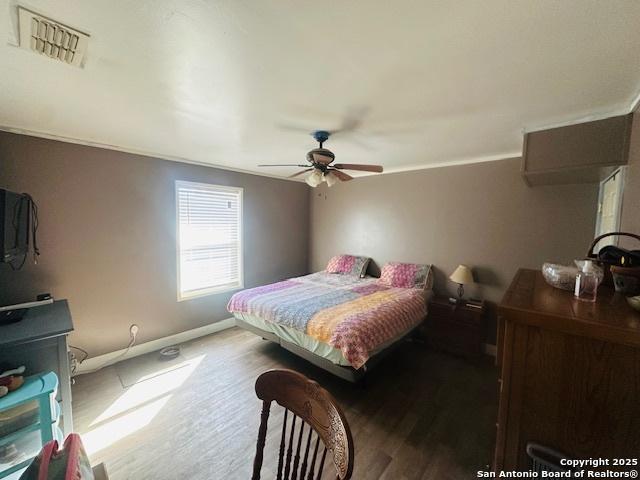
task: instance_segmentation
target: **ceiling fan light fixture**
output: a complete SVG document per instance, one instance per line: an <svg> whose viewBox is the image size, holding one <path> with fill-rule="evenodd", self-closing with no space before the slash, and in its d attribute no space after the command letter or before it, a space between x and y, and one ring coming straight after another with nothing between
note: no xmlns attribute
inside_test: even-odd
<svg viewBox="0 0 640 480"><path fill-rule="evenodd" d="M319 143L319 147L308 152L306 157L308 164L262 164L257 166L264 167L303 167L304 169L287 177L290 178L299 178L306 173L311 172L305 179L306 183L313 188L319 186L322 182L326 182L329 187L333 186L339 181L349 181L354 178L342 170L349 170L364 171L378 173L382 173L384 167L377 165L336 163L338 164L333 164L335 157L334 153L323 147L323 143L327 141L332 132L320 130L312 133L313 137Z"/></svg>
<svg viewBox="0 0 640 480"><path fill-rule="evenodd" d="M305 180L306 183L310 186L314 188L321 184L323 180L323 175L319 170L315 169L314 170L314 171L309 174Z"/></svg>
<svg viewBox="0 0 640 480"><path fill-rule="evenodd" d="M307 153L307 161L310 163L318 163L324 165L328 165L334 161L335 155L330 150L323 148L317 148L312 150Z"/></svg>
<svg viewBox="0 0 640 480"><path fill-rule="evenodd" d="M336 176L331 172L329 172L323 175L324 179L329 187L331 187L336 184L338 180Z"/></svg>

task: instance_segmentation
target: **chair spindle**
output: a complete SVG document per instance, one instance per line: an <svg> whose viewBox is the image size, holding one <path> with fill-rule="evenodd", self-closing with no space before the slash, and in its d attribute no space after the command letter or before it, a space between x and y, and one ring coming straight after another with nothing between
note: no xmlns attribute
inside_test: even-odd
<svg viewBox="0 0 640 480"><path fill-rule="evenodd" d="M308 455L310 450L311 438L313 433L313 429L309 427L309 432L307 438L306 446L300 473L300 480L304 480L308 464Z"/></svg>
<svg viewBox="0 0 640 480"><path fill-rule="evenodd" d="M256 449L256 455L254 461L252 480L260 480L260 473L263 461L263 453L265 444L268 420L271 402L264 400L261 415L261 421L259 429L258 439Z"/></svg>
<svg viewBox="0 0 640 480"><path fill-rule="evenodd" d="M289 410L285 408L285 411L282 429L281 440L279 454L276 480L282 480L282 475L284 456L285 447L286 439L286 431L287 421Z"/></svg>
<svg viewBox="0 0 640 480"><path fill-rule="evenodd" d="M319 466L316 478L316 480L321 480L322 475L325 461L327 452L327 450L326 445L324 448L322 457Z"/></svg>
<svg viewBox="0 0 640 480"><path fill-rule="evenodd" d="M312 459L312 463L311 463L308 475L307 480L314 480L313 477L314 472L316 463L317 454L320 442L320 437L317 435L313 454Z"/></svg>
<svg viewBox="0 0 640 480"><path fill-rule="evenodd" d="M292 474L292 480L297 480L298 473L298 469L300 458L300 451L302 442L302 438L304 433L305 422L301 421L300 429L298 434L298 438L295 456L294 458L294 462Z"/></svg>
<svg viewBox="0 0 640 480"><path fill-rule="evenodd" d="M293 450L294 434L297 417L294 413L293 420L291 426L287 452L285 467L284 480L288 480L289 478L291 464L290 464L292 456Z"/></svg>

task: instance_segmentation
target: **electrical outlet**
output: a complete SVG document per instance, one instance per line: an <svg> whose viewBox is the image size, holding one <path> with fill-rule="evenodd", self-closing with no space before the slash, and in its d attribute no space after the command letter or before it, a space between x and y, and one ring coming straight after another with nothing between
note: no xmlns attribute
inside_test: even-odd
<svg viewBox="0 0 640 480"><path fill-rule="evenodd" d="M78 360L76 356L72 351L68 351L68 355L70 364L71 373L72 377L76 372L80 362Z"/></svg>

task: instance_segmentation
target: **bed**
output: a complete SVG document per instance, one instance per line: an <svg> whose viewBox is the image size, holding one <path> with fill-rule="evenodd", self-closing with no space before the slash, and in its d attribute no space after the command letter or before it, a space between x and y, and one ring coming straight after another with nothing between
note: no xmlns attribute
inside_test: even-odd
<svg viewBox="0 0 640 480"><path fill-rule="evenodd" d="M234 316L238 326L276 343L295 354L328 371L346 380L354 382L361 378L418 327L425 318L427 301L431 291L431 269L428 268L424 288L404 288L385 285L378 278L320 272L238 292L229 300L228 309Z"/></svg>

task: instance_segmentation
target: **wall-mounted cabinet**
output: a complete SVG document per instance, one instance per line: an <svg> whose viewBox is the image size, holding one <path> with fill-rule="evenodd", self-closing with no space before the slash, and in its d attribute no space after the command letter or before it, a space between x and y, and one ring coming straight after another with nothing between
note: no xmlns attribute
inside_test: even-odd
<svg viewBox="0 0 640 480"><path fill-rule="evenodd" d="M616 168L627 163L632 119L632 114L606 118L605 119L526 133L524 137L522 173L526 182L531 186L557 184L596 183L604 179Z"/></svg>

